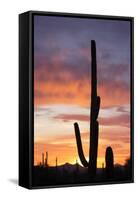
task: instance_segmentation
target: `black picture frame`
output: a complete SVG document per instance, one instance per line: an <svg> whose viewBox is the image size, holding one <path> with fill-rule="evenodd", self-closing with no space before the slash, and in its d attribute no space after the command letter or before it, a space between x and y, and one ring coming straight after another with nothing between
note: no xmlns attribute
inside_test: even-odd
<svg viewBox="0 0 137 200"><path fill-rule="evenodd" d="M115 16L97 15L85 14L65 13L53 12L33 11L29 11L19 15L19 185L26 188L31 189L57 187L83 186L92 185L112 184L125 183L134 183L134 17ZM130 142L131 146L130 150L131 158L131 176L130 180L119 181L117 182L113 181L109 181L92 183L72 184L54 185L43 186L33 185L33 174L34 152L34 100L33 102L34 96L34 33L33 35L34 29L34 15L54 16L65 17L78 18L82 18L112 20L121 20L130 22L130 34L131 36L130 45L130 95Z"/></svg>

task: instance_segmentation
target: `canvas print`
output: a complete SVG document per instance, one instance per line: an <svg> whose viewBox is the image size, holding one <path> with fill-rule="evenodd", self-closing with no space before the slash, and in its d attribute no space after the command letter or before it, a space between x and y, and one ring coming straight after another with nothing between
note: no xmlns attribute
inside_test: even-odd
<svg viewBox="0 0 137 200"><path fill-rule="evenodd" d="M130 84L131 56L131 20L89 18L60 16L34 15L34 74L34 152L33 175L33 186L47 186L89 184L129 181L131 180L131 124L130 120L131 116L131 108L130 95L131 97Z"/></svg>

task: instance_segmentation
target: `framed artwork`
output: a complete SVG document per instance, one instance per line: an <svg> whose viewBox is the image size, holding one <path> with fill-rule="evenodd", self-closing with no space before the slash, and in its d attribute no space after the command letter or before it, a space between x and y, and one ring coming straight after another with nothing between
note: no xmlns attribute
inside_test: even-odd
<svg viewBox="0 0 137 200"><path fill-rule="evenodd" d="M128 183L134 182L134 178L133 123L133 110L134 106L133 97L133 29L134 21L133 17L104 16L100 15L76 14L45 12L31 11L19 15L19 185L30 189L39 188L91 185L96 184Z"/></svg>

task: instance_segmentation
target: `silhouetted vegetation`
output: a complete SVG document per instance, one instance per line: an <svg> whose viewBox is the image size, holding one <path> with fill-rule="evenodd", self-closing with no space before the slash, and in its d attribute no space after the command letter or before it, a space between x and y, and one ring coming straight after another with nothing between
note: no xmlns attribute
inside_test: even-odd
<svg viewBox="0 0 137 200"><path fill-rule="evenodd" d="M117 165L114 166L113 171L113 176L109 177L111 176L106 175L106 169L104 168L97 168L95 177L89 177L89 173L88 168L83 167L77 163L73 165L68 163L65 164L60 166L59 165L56 169L56 166L48 166L48 168L44 167L42 167L39 165L34 167L33 170L33 184L36 185L43 186L54 185L73 184L95 183L99 183L104 182L104 183L110 181L130 181L131 177L127 172L127 171L130 172L131 171L126 169L128 169L127 166Z"/></svg>
<svg viewBox="0 0 137 200"><path fill-rule="evenodd" d="M105 160L106 164L106 171L105 169L106 175L108 178L112 178L114 174L114 162L113 151L111 147L110 146L106 148Z"/></svg>

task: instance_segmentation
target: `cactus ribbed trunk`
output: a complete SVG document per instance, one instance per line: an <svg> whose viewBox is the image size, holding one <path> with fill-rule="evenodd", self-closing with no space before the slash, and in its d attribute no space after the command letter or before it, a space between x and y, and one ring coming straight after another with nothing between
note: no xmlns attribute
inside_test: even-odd
<svg viewBox="0 0 137 200"><path fill-rule="evenodd" d="M96 46L95 41L91 41L91 59L92 57L91 64L91 99L90 116L90 141L89 158L89 170L93 175L96 174L97 163L97 159L98 141L98 123L97 119L99 111L100 101L100 97L97 96L97 71L96 54Z"/></svg>
<svg viewBox="0 0 137 200"><path fill-rule="evenodd" d="M88 167L90 175L91 177L95 176L96 172L97 164L97 160L98 142L98 131L99 127L98 122L97 120L100 106L100 98L101 97L97 96L97 73L96 54L96 45L94 40L92 40L91 43L91 97L90 116L90 133L89 152L89 162L87 162L86 158L85 158L82 146L81 138L78 123L74 123L74 127L75 131L76 139L77 144L78 152L81 162L82 163L84 167Z"/></svg>

